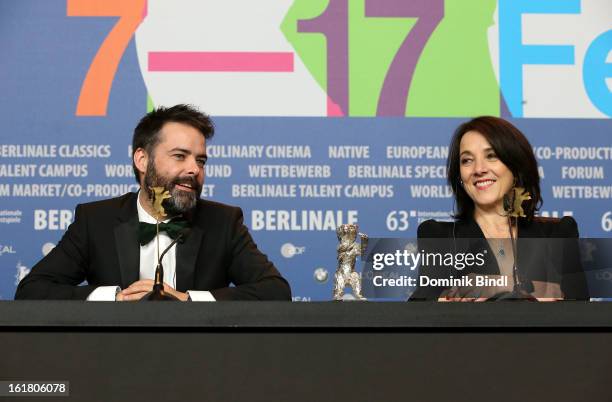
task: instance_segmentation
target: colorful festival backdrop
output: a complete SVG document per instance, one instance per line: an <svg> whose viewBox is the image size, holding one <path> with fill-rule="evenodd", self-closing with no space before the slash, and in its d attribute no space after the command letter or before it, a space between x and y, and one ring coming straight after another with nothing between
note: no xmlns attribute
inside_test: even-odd
<svg viewBox="0 0 612 402"><path fill-rule="evenodd" d="M55 0L0 0L0 299L12 299L18 282L58 241L72 220L75 205L138 190L131 167L131 135L138 120L153 107L190 102L213 116L217 134L207 145L209 160L202 197L243 207L245 221L258 244L292 284L294 300L330 300L336 261L336 225L356 222L371 237L414 238L418 224L425 219L448 219L454 207L444 171L450 137L457 125L476 115L494 115L512 120L530 139L540 165L544 201L541 216L574 215L583 237L609 238L612 230L612 3L608 0Z"/></svg>

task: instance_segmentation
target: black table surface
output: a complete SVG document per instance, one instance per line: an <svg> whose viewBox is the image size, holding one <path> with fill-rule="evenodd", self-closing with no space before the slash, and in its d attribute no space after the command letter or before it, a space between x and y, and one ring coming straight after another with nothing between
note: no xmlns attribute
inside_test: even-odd
<svg viewBox="0 0 612 402"><path fill-rule="evenodd" d="M547 303L515 302L475 303L395 302L220 302L213 303L149 302L124 303L69 301L0 301L0 327L5 329L30 328L146 328L261 328L273 328L348 329L352 328L459 329L463 328L518 329L566 329L571 330L612 329L612 303L602 302L551 302Z"/></svg>
<svg viewBox="0 0 612 402"><path fill-rule="evenodd" d="M70 400L91 402L123 400L289 401L416 401L495 402L538 401L572 402L610 400L609 376L612 369L612 302L562 302L544 303L516 302L468 303L403 302L267 302L163 303L147 302L127 303L67 301L1 301L0 312L0 379L17 383L29 380L69 381ZM45 401L64 401L67 397L46 397ZM40 400L21 396L18 400Z"/></svg>

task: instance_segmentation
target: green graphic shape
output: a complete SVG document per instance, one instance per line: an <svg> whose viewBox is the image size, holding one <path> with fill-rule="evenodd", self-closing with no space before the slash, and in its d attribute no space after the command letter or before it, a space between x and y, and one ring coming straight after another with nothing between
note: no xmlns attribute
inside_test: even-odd
<svg viewBox="0 0 612 402"><path fill-rule="evenodd" d="M155 107L153 100L150 95L151 94L147 94L147 102L146 107L147 113L152 112Z"/></svg>
<svg viewBox="0 0 612 402"><path fill-rule="evenodd" d="M297 32L297 21L301 19L311 19L320 15L326 8L328 4L328 0L296 0L289 9L281 25L281 30L286 38L294 48L317 83L326 91L327 74L326 65L327 61L326 44L326 40L323 34L301 33Z"/></svg>
<svg viewBox="0 0 612 402"><path fill-rule="evenodd" d="M500 116L500 91L491 60L488 41L488 28L492 26L497 0L445 0L445 17L432 35L418 62L408 98L406 115L424 117L465 117L481 115Z"/></svg>
<svg viewBox="0 0 612 402"><path fill-rule="evenodd" d="M492 24L497 0L445 0L445 16L429 39L417 64L409 92L406 110L406 116L431 117L463 117L487 114L500 115L500 91L494 72L489 51L487 31ZM398 49L416 22L418 18L365 18L365 0L349 0L349 112L351 116L375 116L380 93L388 68ZM295 0L281 25L281 30L316 81L325 91L326 87L326 41L323 34L297 33L297 21L315 18L326 9L329 0Z"/></svg>

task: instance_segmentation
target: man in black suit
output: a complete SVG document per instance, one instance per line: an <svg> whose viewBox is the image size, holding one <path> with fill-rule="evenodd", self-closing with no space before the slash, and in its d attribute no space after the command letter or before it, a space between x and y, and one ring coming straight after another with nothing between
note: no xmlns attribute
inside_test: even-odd
<svg viewBox="0 0 612 402"><path fill-rule="evenodd" d="M137 193L129 193L117 198L78 205L75 212L75 219L57 246L37 264L18 286L15 299L39 299L138 300L152 289L157 256L186 225L190 230L185 240L169 251L163 259L165 291L182 300L210 301L217 300L290 300L290 287L267 257L258 250L244 224L242 209L200 199L206 160L206 142L215 132L209 117L189 105L177 105L169 108L159 108L146 115L135 129L133 140L133 168L142 189ZM155 213L151 197L152 187L162 187L173 196L162 203L168 216L160 230L159 243L155 240ZM86 279L87 285L78 287Z"/></svg>

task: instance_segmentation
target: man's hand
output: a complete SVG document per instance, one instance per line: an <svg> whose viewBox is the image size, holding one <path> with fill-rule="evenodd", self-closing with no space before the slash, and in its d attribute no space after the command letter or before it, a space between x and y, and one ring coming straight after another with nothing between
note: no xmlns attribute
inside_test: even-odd
<svg viewBox="0 0 612 402"><path fill-rule="evenodd" d="M150 279L144 279L133 283L127 288L118 293L116 297L116 301L138 301L145 295L149 292L151 292L154 284L154 281ZM177 291L166 283L164 283L164 291L176 297L181 301L187 301L189 297L187 293L184 293Z"/></svg>

